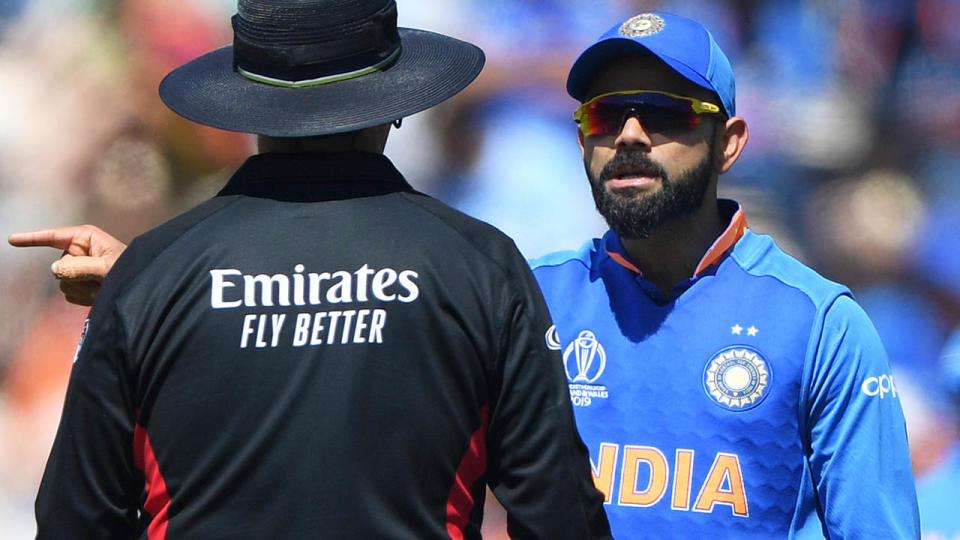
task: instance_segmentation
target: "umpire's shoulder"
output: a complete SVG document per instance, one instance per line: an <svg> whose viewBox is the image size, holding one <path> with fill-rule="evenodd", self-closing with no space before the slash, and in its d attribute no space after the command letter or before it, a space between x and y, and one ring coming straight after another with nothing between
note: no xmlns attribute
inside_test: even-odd
<svg viewBox="0 0 960 540"><path fill-rule="evenodd" d="M416 233L430 236L439 243L461 243L468 249L474 250L480 256L499 266L503 266L506 261L523 260L513 240L494 226L459 211L434 198L418 193L404 193L404 198L421 211L421 217L424 221L423 226Z"/></svg>
<svg viewBox="0 0 960 540"><path fill-rule="evenodd" d="M160 254L166 250L188 231L234 201L236 197L218 197L209 200L178 216L138 236L133 240L113 266L104 282L98 296L111 296L123 290L151 265L156 261Z"/></svg>

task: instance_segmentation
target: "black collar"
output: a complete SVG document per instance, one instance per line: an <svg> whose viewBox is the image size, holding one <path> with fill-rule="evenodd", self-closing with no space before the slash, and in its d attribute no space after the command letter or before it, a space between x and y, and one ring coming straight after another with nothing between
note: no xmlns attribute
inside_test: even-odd
<svg viewBox="0 0 960 540"><path fill-rule="evenodd" d="M312 202L380 195L397 192L416 192L396 169L387 157L381 154L358 152L339 152L335 153L269 153L250 156L217 196L241 195L297 202Z"/></svg>

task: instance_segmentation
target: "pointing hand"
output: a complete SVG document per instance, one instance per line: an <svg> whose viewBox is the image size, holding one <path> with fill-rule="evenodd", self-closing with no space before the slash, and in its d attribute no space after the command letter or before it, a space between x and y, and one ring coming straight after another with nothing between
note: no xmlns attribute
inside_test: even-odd
<svg viewBox="0 0 960 540"><path fill-rule="evenodd" d="M125 244L93 225L59 227L11 234L7 239L10 244L17 247L47 246L63 250L62 256L51 265L51 271L60 282L60 288L68 302L88 306L92 304L102 281L125 248Z"/></svg>

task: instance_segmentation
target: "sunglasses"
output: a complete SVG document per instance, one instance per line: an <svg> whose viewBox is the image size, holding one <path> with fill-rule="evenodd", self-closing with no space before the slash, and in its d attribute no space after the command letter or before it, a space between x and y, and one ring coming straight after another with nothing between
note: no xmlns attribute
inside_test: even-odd
<svg viewBox="0 0 960 540"><path fill-rule="evenodd" d="M711 114L721 114L721 109L717 105L694 98L665 92L644 90L634 90L608 93L599 95L583 103L574 113L574 118L584 136L617 135L628 116L636 116L646 132L667 135L676 135L691 131L701 123L702 115Z"/></svg>

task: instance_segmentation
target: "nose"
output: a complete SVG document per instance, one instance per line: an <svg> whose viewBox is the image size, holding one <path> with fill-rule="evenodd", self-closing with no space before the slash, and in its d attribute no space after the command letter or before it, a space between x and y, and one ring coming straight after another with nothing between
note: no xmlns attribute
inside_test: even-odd
<svg viewBox="0 0 960 540"><path fill-rule="evenodd" d="M652 146L650 135L644 128L637 115L632 112L626 113L626 117L618 134L615 140L615 146L641 145L647 148Z"/></svg>

